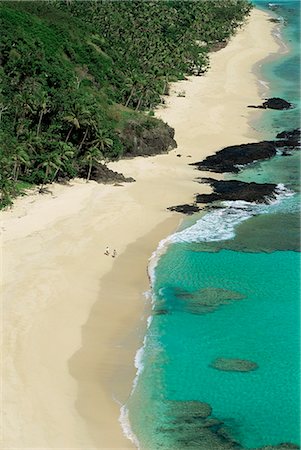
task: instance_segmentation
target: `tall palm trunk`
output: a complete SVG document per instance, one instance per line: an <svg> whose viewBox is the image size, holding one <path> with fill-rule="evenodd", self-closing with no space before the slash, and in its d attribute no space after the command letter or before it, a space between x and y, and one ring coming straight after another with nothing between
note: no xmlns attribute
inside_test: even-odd
<svg viewBox="0 0 301 450"><path fill-rule="evenodd" d="M162 95L166 95L166 91L168 84L168 77L167 75L164 81L164 85Z"/></svg>
<svg viewBox="0 0 301 450"><path fill-rule="evenodd" d="M18 165L19 167L18 161L15 161L14 167L13 170L13 178L16 183L18 176L19 169L18 171Z"/></svg>
<svg viewBox="0 0 301 450"><path fill-rule="evenodd" d="M91 157L91 159L89 163L89 168L87 177L86 182L87 182L89 181L91 176L92 166L93 162Z"/></svg>
<svg viewBox="0 0 301 450"><path fill-rule="evenodd" d="M78 153L80 152L83 145L86 139L88 132L88 128L86 128L83 138L78 148Z"/></svg>
<svg viewBox="0 0 301 450"><path fill-rule="evenodd" d="M37 136L38 136L40 132L41 124L44 112L43 109L42 109L39 116L39 120L37 128Z"/></svg>
<svg viewBox="0 0 301 450"><path fill-rule="evenodd" d="M43 188L48 178L49 170L49 166L47 166L46 169L44 179L42 183L42 185L40 189L44 189Z"/></svg>
<svg viewBox="0 0 301 450"><path fill-rule="evenodd" d="M143 92L140 97L138 101L138 103L135 109L135 111L138 111L141 105L144 94L144 92Z"/></svg>
<svg viewBox="0 0 301 450"><path fill-rule="evenodd" d="M65 140L65 142L69 142L68 141L74 128L74 125L72 125L69 130Z"/></svg>
<svg viewBox="0 0 301 450"><path fill-rule="evenodd" d="M60 167L58 167L55 171L54 175L52 179L52 183L54 181L60 169Z"/></svg>
<svg viewBox="0 0 301 450"><path fill-rule="evenodd" d="M125 104L125 107L129 107L128 106L133 95L135 90L135 89L134 85L131 90L130 94Z"/></svg>

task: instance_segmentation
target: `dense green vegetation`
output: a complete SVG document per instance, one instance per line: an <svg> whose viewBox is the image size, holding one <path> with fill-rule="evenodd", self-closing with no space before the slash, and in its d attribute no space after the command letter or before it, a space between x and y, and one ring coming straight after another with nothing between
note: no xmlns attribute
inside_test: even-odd
<svg viewBox="0 0 301 450"><path fill-rule="evenodd" d="M0 5L1 18L0 67L1 84L0 89L0 183L1 193L0 206L10 205L14 195L19 193L22 185L40 184L84 174L89 180L92 167L100 160L118 158L130 150L127 141L129 130L162 129L162 124L152 117L151 111L160 101L160 95L168 93L168 82L183 78L187 74L201 75L209 64L208 53L217 42L226 41L241 23L251 7L247 0L180 1L100 1L53 0L49 1L2 1Z"/></svg>

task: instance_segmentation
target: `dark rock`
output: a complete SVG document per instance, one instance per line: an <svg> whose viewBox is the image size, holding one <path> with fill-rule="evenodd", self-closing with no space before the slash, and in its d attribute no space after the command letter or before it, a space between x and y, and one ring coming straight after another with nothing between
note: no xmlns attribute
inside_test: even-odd
<svg viewBox="0 0 301 450"><path fill-rule="evenodd" d="M64 185L68 185L70 181L70 177L64 176L59 176L56 180L57 183Z"/></svg>
<svg viewBox="0 0 301 450"><path fill-rule="evenodd" d="M186 204L182 204L184 205L179 205L166 208L171 211L174 211L185 214L190 215L201 210L198 206L194 204L192 205Z"/></svg>
<svg viewBox="0 0 301 450"><path fill-rule="evenodd" d="M241 359L223 358L216 358L209 366L213 368L222 371L248 372L256 370L259 366L254 362L250 361Z"/></svg>
<svg viewBox="0 0 301 450"><path fill-rule="evenodd" d="M147 121L143 122L134 121L134 120L128 122L125 127L120 133L120 138L124 148L125 149L124 156L128 157L135 156L147 156L164 153L168 152L168 151L177 147L176 141L174 139L174 129L162 121L155 119L148 119Z"/></svg>
<svg viewBox="0 0 301 450"><path fill-rule="evenodd" d="M277 186L276 184L266 183L261 184L253 182L248 183L236 180L215 180L211 178L202 178L202 182L209 183L215 192L208 194L198 194L196 197L196 203L210 203L214 201L233 200L242 200L250 202L257 202L261 203L268 202L268 200L276 196L275 190Z"/></svg>
<svg viewBox="0 0 301 450"><path fill-rule="evenodd" d="M269 141L261 141L263 142L236 145L227 147L219 151L216 154L208 156L204 161L189 164L196 167L200 170L208 170L220 173L228 172L239 173L239 165L243 165L251 163L258 160L262 160L272 158L276 153L276 147L274 143Z"/></svg>
<svg viewBox="0 0 301 450"><path fill-rule="evenodd" d="M292 140L299 143L300 141L300 136L301 132L300 128L296 129L287 131L283 131L277 134L276 138L279 139L283 139Z"/></svg>
<svg viewBox="0 0 301 450"><path fill-rule="evenodd" d="M216 52L226 47L228 43L228 41L220 41L222 42L218 42L214 43L210 49L211 52Z"/></svg>
<svg viewBox="0 0 301 450"><path fill-rule="evenodd" d="M283 21L283 19L279 18L272 18L268 19L270 21L268 22L277 23L282 23Z"/></svg>
<svg viewBox="0 0 301 450"><path fill-rule="evenodd" d="M105 165L100 163L96 163L92 168L90 179L91 180L106 184L113 184L127 182L134 182L135 180L131 177L126 177L122 174L114 171L110 169ZM88 172L88 166L84 166L80 171L79 176L86 179Z"/></svg>
<svg viewBox="0 0 301 450"><path fill-rule="evenodd" d="M247 107L254 108L265 109L284 110L295 108L293 104L285 100L280 98L274 97L275 98L270 98L266 100L263 104L258 106L250 105Z"/></svg>
<svg viewBox="0 0 301 450"><path fill-rule="evenodd" d="M285 149L282 154L285 156L289 154L291 154L286 151L286 149L293 149L300 148L300 129L297 129L289 131L284 131L280 133L278 133L276 137L279 140L275 141L276 148L278 149Z"/></svg>

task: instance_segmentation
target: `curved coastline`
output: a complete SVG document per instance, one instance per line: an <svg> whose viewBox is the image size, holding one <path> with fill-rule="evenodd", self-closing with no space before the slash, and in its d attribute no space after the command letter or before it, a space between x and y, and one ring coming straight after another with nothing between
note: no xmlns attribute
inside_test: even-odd
<svg viewBox="0 0 301 450"><path fill-rule="evenodd" d="M250 71L256 61L260 61L269 53L277 53L279 46L271 35L274 24L268 22L268 14L254 9L247 26L238 32L226 48L212 55L211 70L203 77L196 77L172 85L172 94L167 100L167 108L159 108L157 115L174 127L179 147L170 154L113 163L109 167L137 179L137 183L120 187L77 182L73 188L54 186L52 198L39 198L32 196L18 200L12 211L1 212L6 267L3 271L3 279L6 296L15 299L4 310L6 324L4 338L5 363L4 380L6 391L4 402L7 406L6 429L4 447L18 446L21 441L27 446L83 446L90 449L110 447L129 448L134 447L123 435L118 422L120 403L126 403L135 373L133 362L136 349L142 344L149 307L140 294L147 289L148 280L145 268L150 254L160 240L172 232L179 222L179 216L166 210L172 203L189 201L195 192L210 192L209 186L194 184L195 173L188 163L211 154L222 146L246 142L259 138L248 124L258 112L247 111L247 104L259 98L257 77ZM102 255L106 244L118 249L118 258L114 261ZM178 92L185 89L186 98L179 97ZM26 418L19 413L21 409L28 412ZM63 427L60 437L54 432ZM40 302L41 292L45 294L44 302ZM27 265L30 255L34 264Z"/></svg>
<svg viewBox="0 0 301 450"><path fill-rule="evenodd" d="M268 93L269 89L268 83L259 78L261 65L269 61L276 59L282 54L287 53L288 49L275 30L279 29L280 25L272 23L269 32L274 42L274 51L262 58L257 59L255 63L251 65L251 73L255 76L254 85L256 84L257 95L258 99L262 99ZM188 83L194 82L194 78L189 78L188 81L178 82L173 84L173 90L171 98L166 98L167 109L161 107L157 115L175 128L176 135L176 139L179 139L179 127L177 123L178 118L177 115L181 116L181 112L178 108L178 93L187 87ZM149 260L148 268L150 284L150 292L155 282L155 269L161 256L168 250L168 246L173 242L172 237L179 234L178 230L173 234L171 234L160 242L156 251L153 252ZM255 112L253 111L246 122L246 130L245 134L241 134L237 139L236 144L242 142L250 142L245 140L246 135L252 135L252 141L259 141L261 134L258 132L253 134L253 123L258 120L262 112ZM125 434L139 448L139 442L136 435L132 431L129 420L129 412L123 404L121 417L126 415L126 420L121 422ZM143 355L146 343L147 334L146 334L142 345L137 352L137 357L139 353L139 361L136 365L137 372L133 387L134 391L139 378L143 370ZM272 15L260 9L254 10L265 15L267 20ZM147 332L153 316L150 314L145 332ZM221 178L220 174L215 173L214 178ZM155 298L152 296L151 304L155 305ZM181 130L185 139L188 136ZM182 232L185 232L185 226ZM261 85L264 85L264 90Z"/></svg>

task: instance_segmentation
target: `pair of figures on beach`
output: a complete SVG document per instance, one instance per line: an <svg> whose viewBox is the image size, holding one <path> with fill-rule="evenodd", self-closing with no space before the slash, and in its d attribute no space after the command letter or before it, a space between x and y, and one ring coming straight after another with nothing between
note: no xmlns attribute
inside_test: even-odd
<svg viewBox="0 0 301 450"><path fill-rule="evenodd" d="M105 252L103 253L108 256L110 255L109 248L107 245ZM115 258L117 256L117 252L115 248L112 253L112 257Z"/></svg>

